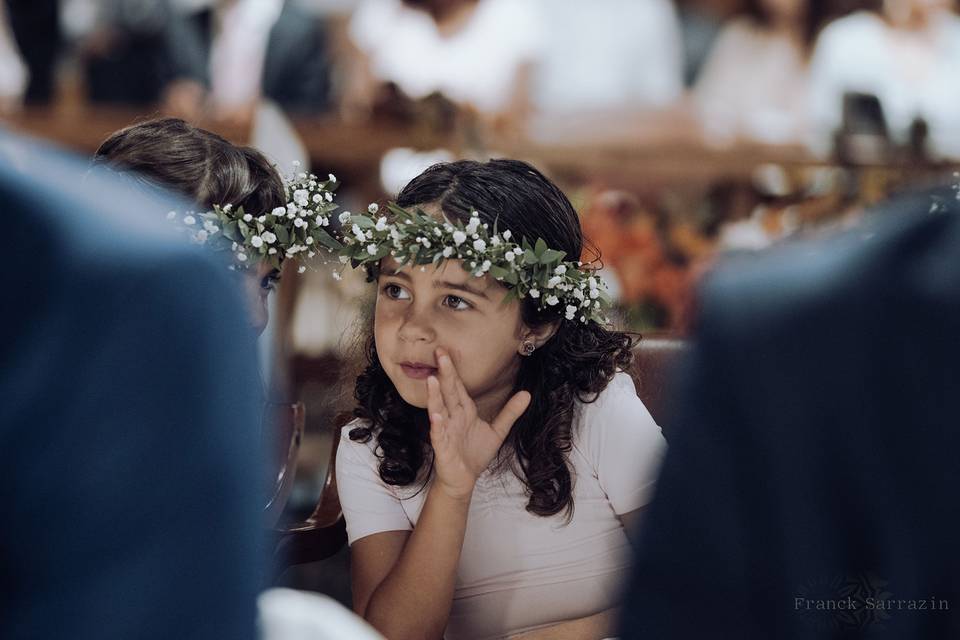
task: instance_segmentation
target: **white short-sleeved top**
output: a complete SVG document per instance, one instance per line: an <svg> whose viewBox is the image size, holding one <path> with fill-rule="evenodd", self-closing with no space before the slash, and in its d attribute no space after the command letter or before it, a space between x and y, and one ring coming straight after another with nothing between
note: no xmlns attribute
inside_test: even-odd
<svg viewBox="0 0 960 640"><path fill-rule="evenodd" d="M573 519L566 525L564 512L552 517L539 517L524 510L528 500L522 483L511 471L485 472L478 480L470 506L451 614L445 637L449 640L464 638L498 638L565 620L591 615L615 606L630 563L630 545L618 516L636 510L649 502L666 444L661 431L637 395L631 377L619 372L594 403L575 403L573 446L569 457L575 474ZM343 428L337 458L337 484L350 543L377 532L414 529L429 489L420 490L420 486L397 487L385 484L379 477L375 438L366 444L350 440L347 433L357 425L353 423Z"/></svg>

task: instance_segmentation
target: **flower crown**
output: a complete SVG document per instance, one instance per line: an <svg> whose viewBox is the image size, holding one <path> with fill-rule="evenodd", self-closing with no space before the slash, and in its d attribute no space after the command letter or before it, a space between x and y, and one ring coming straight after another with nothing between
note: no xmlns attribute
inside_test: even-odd
<svg viewBox="0 0 960 640"><path fill-rule="evenodd" d="M373 278L378 272L380 260L389 256L401 264L421 265L438 264L444 260L461 260L462 267L477 278L487 274L508 287L507 299L528 297L539 300L539 310L555 310L571 321L606 323L605 311L611 303L604 284L591 268L581 262L564 261L565 252L549 248L542 238L531 245L525 237L517 245L509 229L500 233L495 222L492 231L475 211L467 224L436 219L420 210L408 210L391 203L387 207L391 215L374 217L379 213L379 206L371 203L366 216L344 212L339 215L341 230L337 239L322 228L318 230L318 241L337 255L342 263L353 267L366 266Z"/></svg>
<svg viewBox="0 0 960 640"><path fill-rule="evenodd" d="M284 259L299 258L301 253L312 259L317 251L318 231L330 224L330 214L339 207L333 203L333 195L339 185L335 176L331 173L325 181L314 175L299 171L299 162L294 162L294 175L284 179L285 193L288 201L285 207L278 207L267 213L253 213L244 211L243 207L233 208L231 204L214 205L212 210L200 213L188 211L181 218L175 210L168 213L167 218L176 224L179 230L190 234L191 240L216 250L229 251L234 255L231 269L244 270L262 260L279 269ZM301 263L298 270L302 273L307 267ZM325 232L322 237L331 238Z"/></svg>

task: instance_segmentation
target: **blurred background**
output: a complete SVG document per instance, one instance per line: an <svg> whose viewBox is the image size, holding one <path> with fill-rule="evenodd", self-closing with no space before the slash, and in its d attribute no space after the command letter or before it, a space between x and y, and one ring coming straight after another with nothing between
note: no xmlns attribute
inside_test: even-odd
<svg viewBox="0 0 960 640"><path fill-rule="evenodd" d="M404 183L437 160L514 156L535 164L561 185L577 208L590 243L583 260L602 260L621 322L645 335L683 335L688 331L696 284L723 253L761 250L774 244L854 226L867 206L897 191L954 181L960 150L960 18L950 0L189 0L6 0L0 4L0 113L5 126L90 155L110 132L151 116L175 115L262 150L287 174L294 159L341 182L338 203L348 211L391 198ZM350 405L349 364L354 330L368 301L362 278L338 283L321 267L303 274L285 273L263 347L274 400L306 402L306 426L284 519L293 523L312 513L326 475L335 414ZM281 583L325 591L347 602L348 587L328 563L346 564L343 552L321 568L302 564L280 576Z"/></svg>

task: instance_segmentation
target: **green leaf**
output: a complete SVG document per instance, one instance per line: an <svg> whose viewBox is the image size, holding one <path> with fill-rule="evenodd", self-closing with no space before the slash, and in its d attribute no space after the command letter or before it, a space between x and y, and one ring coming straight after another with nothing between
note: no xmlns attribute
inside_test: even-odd
<svg viewBox="0 0 960 640"><path fill-rule="evenodd" d="M239 231L237 221L232 221L226 222L222 225L222 232L224 236L235 242L243 241Z"/></svg>
<svg viewBox="0 0 960 640"><path fill-rule="evenodd" d="M334 252L339 252L343 247L343 245L327 232L322 229L314 229L313 234L315 240L327 248Z"/></svg>
<svg viewBox="0 0 960 640"><path fill-rule="evenodd" d="M534 252L538 258L543 255L548 248L546 242L542 238L538 238L534 250Z"/></svg>
<svg viewBox="0 0 960 640"><path fill-rule="evenodd" d="M525 264L530 265L536 264L539 262L539 258L532 249L527 249L524 254L523 259Z"/></svg>
<svg viewBox="0 0 960 640"><path fill-rule="evenodd" d="M546 249L540 257L540 263L546 265L558 262L565 256L565 252L551 249Z"/></svg>
<svg viewBox="0 0 960 640"><path fill-rule="evenodd" d="M248 225L242 220L237 220L238 228L243 238L249 237L251 235L251 231Z"/></svg>
<svg viewBox="0 0 960 640"><path fill-rule="evenodd" d="M277 236L277 240L280 245L283 246L287 245L290 241L290 237L288 232L286 228L282 225L277 225L273 231L273 233Z"/></svg>
<svg viewBox="0 0 960 640"><path fill-rule="evenodd" d="M532 248L525 236L522 240L521 244L521 248L526 252L527 251L532 251Z"/></svg>
<svg viewBox="0 0 960 640"><path fill-rule="evenodd" d="M513 273L509 270L495 265L491 265L489 272L491 276L498 280L506 280L510 273Z"/></svg>
<svg viewBox="0 0 960 640"><path fill-rule="evenodd" d="M371 218L365 216L353 215L350 219L350 223L356 224L362 229L367 229L375 227L375 222L370 219Z"/></svg>

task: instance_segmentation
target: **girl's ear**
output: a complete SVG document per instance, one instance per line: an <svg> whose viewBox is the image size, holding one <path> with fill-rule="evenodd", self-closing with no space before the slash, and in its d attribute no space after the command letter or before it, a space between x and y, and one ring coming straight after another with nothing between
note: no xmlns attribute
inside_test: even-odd
<svg viewBox="0 0 960 640"><path fill-rule="evenodd" d="M532 327L524 326L521 337L522 341L531 341L536 348L540 348L550 340L556 333L560 325L560 320Z"/></svg>

